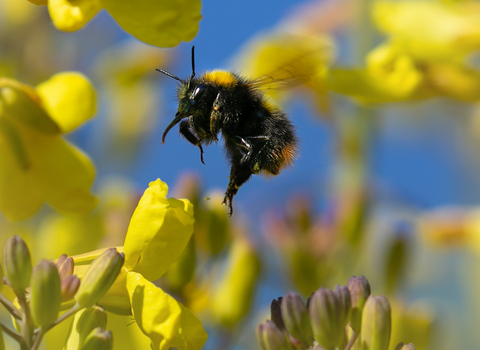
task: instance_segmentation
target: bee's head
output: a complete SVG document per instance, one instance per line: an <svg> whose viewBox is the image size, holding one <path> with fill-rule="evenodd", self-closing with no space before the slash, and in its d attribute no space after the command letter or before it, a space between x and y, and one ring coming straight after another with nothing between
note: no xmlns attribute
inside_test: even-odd
<svg viewBox="0 0 480 350"><path fill-rule="evenodd" d="M195 79L194 46L192 46L192 73L189 79L187 80L182 79L166 71L159 69L155 69L158 71L180 82L180 85L178 91L179 100L179 104L178 111L173 121L169 124L164 132L162 139L162 143L164 143L166 135L171 128L184 118L188 117L194 111L194 107L197 101L197 97L203 94L202 87L199 86L203 84L195 83Z"/></svg>

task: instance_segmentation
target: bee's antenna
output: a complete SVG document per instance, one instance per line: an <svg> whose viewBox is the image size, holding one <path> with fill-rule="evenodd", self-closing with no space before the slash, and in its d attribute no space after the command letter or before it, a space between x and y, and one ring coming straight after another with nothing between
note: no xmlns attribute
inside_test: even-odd
<svg viewBox="0 0 480 350"><path fill-rule="evenodd" d="M178 81L182 83L185 83L185 81L170 73L161 69L156 69L156 71L160 72Z"/></svg>
<svg viewBox="0 0 480 350"><path fill-rule="evenodd" d="M192 73L188 82L188 88L190 88L190 84L192 80L195 76L195 70L194 53L194 46L192 46Z"/></svg>

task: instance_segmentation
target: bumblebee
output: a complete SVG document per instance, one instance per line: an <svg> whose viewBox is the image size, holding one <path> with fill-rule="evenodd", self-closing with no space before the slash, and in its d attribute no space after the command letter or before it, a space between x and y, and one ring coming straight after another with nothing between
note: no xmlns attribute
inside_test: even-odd
<svg viewBox="0 0 480 350"><path fill-rule="evenodd" d="M192 75L187 79L181 79L166 71L159 69L156 70L178 81L177 94L179 105L175 117L166 128L162 137L163 144L167 134L178 122L180 134L188 141L199 148L201 161L204 165L202 145L207 145L218 141L218 133L222 135L227 156L231 164L229 183L222 203L228 206L230 217L233 212L232 201L239 188L254 174L278 175L285 166L291 165L298 152L298 142L294 127L284 112L270 103L261 90L262 87L272 84L273 78L267 75L253 81L232 72L221 70L213 70L196 77L194 59L194 47L192 47Z"/></svg>

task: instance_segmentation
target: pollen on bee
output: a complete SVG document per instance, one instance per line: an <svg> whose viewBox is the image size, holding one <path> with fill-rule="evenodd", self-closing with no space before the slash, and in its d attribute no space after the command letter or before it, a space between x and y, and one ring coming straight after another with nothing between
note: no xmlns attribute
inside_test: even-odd
<svg viewBox="0 0 480 350"><path fill-rule="evenodd" d="M204 78L209 81L218 85L225 87L232 87L236 85L237 83L237 78L231 73L227 71L221 70L216 70L209 72L205 73Z"/></svg>

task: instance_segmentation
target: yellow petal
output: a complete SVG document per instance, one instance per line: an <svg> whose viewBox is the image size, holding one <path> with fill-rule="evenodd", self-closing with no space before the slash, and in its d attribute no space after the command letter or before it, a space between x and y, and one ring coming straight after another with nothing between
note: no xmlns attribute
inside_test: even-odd
<svg viewBox="0 0 480 350"><path fill-rule="evenodd" d="M28 172L29 178L41 198L46 201L56 209L65 213L71 213L86 214L97 205L97 200L90 192L90 188L93 182L95 175L95 171L93 165L88 157L81 151L62 139L60 136L49 136L25 129L23 132L25 135L24 141L31 160L31 166Z"/></svg>
<svg viewBox="0 0 480 350"><path fill-rule="evenodd" d="M31 216L40 208L42 201L38 193L35 188L29 180L27 175L20 167L14 155L2 137L0 132L0 211L4 214L11 220L20 220L25 219Z"/></svg>
<svg viewBox="0 0 480 350"><path fill-rule="evenodd" d="M74 1L66 0L48 0L48 9L52 20L57 29L64 31L74 31L83 27L101 8L101 6L98 0L78 0Z"/></svg>
<svg viewBox="0 0 480 350"><path fill-rule="evenodd" d="M63 72L53 76L48 80L37 86L36 90L42 101L45 108L52 118L58 125L64 133L71 131L90 118L95 114L96 106L96 98L94 89L89 80L82 74L75 72Z"/></svg>
<svg viewBox="0 0 480 350"><path fill-rule="evenodd" d="M373 9L373 18L378 27L383 31L391 35L397 40L401 41L408 51L418 57L428 58L439 57L451 59L455 57L463 57L467 53L480 47L480 5L472 1L454 4L455 3L446 4L439 1L375 1Z"/></svg>
<svg viewBox="0 0 480 350"><path fill-rule="evenodd" d="M167 185L158 178L155 182L151 182L141 199L132 217L124 244L125 260L125 268L141 273L147 279L152 281L161 277L170 266L178 259L188 243L193 232L193 207L188 200L166 199L168 189Z"/></svg>
<svg viewBox="0 0 480 350"><path fill-rule="evenodd" d="M43 106L40 98L33 88L29 86L8 78L0 78L0 114L15 123L22 123L40 132L47 134L56 134L60 132L60 128L47 113Z"/></svg>
<svg viewBox="0 0 480 350"><path fill-rule="evenodd" d="M123 0L100 0L103 6L119 24L123 29L140 40L151 45L162 47L173 47L177 45L182 41L190 41L196 36L199 26L199 22L202 17L200 13L201 7L201 0L139 0L135 1Z"/></svg>
<svg viewBox="0 0 480 350"><path fill-rule="evenodd" d="M150 282L145 279L141 274L132 272L127 272L127 287L131 302L134 317L138 326L142 331L146 335L150 338L154 349L163 350L167 350L172 347L182 350L193 350L202 348L207 339L207 334L198 319L190 310Z"/></svg>

